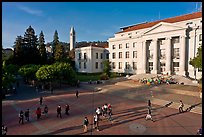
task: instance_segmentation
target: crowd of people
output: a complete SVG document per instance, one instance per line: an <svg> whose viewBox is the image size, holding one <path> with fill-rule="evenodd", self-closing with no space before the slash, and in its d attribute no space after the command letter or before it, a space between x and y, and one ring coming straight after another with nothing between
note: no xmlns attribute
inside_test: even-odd
<svg viewBox="0 0 204 137"><path fill-rule="evenodd" d="M43 115L47 118L48 116L48 107L49 106L45 105L44 106L43 112L41 109L42 105L43 105L43 97L40 97L40 105L41 107L37 107L36 111L35 112L37 119L37 120L41 119L42 114ZM22 109L19 113L19 124L24 124L24 118L28 123L30 120L30 111L28 108L24 113ZM63 118L62 117L62 109L60 105L58 105L57 108L56 113L57 111L57 117ZM68 115L69 115L70 106L67 104L65 106L65 114Z"/></svg>
<svg viewBox="0 0 204 137"><path fill-rule="evenodd" d="M112 114L112 107L110 103L108 104L106 103L100 107L98 107L95 109L95 113L93 117L93 129L97 129L95 130L100 131L99 128L99 122L103 120L103 118L107 118L111 123L113 123ZM84 128L84 132L87 132L88 128L89 121L87 117L85 117L84 120L83 124Z"/></svg>
<svg viewBox="0 0 204 137"><path fill-rule="evenodd" d="M170 84L177 84L179 83L175 81L175 79L168 75L164 76L164 75L159 76L158 74L156 77L148 78L150 79L144 78L140 79L139 82L144 84L151 85L165 84L169 85Z"/></svg>

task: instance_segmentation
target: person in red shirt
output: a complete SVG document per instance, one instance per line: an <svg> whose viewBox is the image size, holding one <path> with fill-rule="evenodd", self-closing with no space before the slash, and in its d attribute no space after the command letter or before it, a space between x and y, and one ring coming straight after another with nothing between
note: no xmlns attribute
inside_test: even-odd
<svg viewBox="0 0 204 137"><path fill-rule="evenodd" d="M41 110L39 106L36 111L37 119L37 120L40 119L41 115Z"/></svg>

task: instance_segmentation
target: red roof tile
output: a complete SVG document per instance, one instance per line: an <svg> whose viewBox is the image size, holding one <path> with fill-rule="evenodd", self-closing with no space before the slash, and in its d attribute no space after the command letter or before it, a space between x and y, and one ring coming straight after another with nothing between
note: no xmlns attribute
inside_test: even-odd
<svg viewBox="0 0 204 137"><path fill-rule="evenodd" d="M187 14L179 16L173 17L174 18L169 18L165 19L152 22L145 23L132 26L128 27L122 31L116 33L121 33L130 31L142 29L151 27L161 22L173 23L187 20L194 19L202 17L202 12L194 12L196 13Z"/></svg>

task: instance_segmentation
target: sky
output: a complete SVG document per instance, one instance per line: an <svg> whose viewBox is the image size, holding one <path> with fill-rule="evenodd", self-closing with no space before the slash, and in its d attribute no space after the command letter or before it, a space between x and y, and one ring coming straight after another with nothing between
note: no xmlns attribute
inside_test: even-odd
<svg viewBox="0 0 204 137"><path fill-rule="evenodd" d="M195 12L196 12L196 7L200 7L201 2L135 2L2 2L2 44L3 48L12 48L14 44L15 40L17 36L24 36L26 30L30 25L35 29L35 33L39 38L40 31L43 31L45 38L45 43L52 42L55 30L57 30L60 41L69 43L69 38L70 28L73 26L76 32L76 42L85 41L107 41L109 37L114 37L115 32L119 32L121 27L127 26L143 22L149 22Z"/></svg>

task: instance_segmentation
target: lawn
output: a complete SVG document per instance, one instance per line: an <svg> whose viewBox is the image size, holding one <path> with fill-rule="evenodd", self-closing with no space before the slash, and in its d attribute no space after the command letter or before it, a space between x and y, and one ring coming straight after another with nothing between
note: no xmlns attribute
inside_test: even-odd
<svg viewBox="0 0 204 137"><path fill-rule="evenodd" d="M91 74L85 73L77 73L77 79L78 79L82 82L87 82L91 80L92 81L100 80L100 77L101 73L95 73Z"/></svg>

